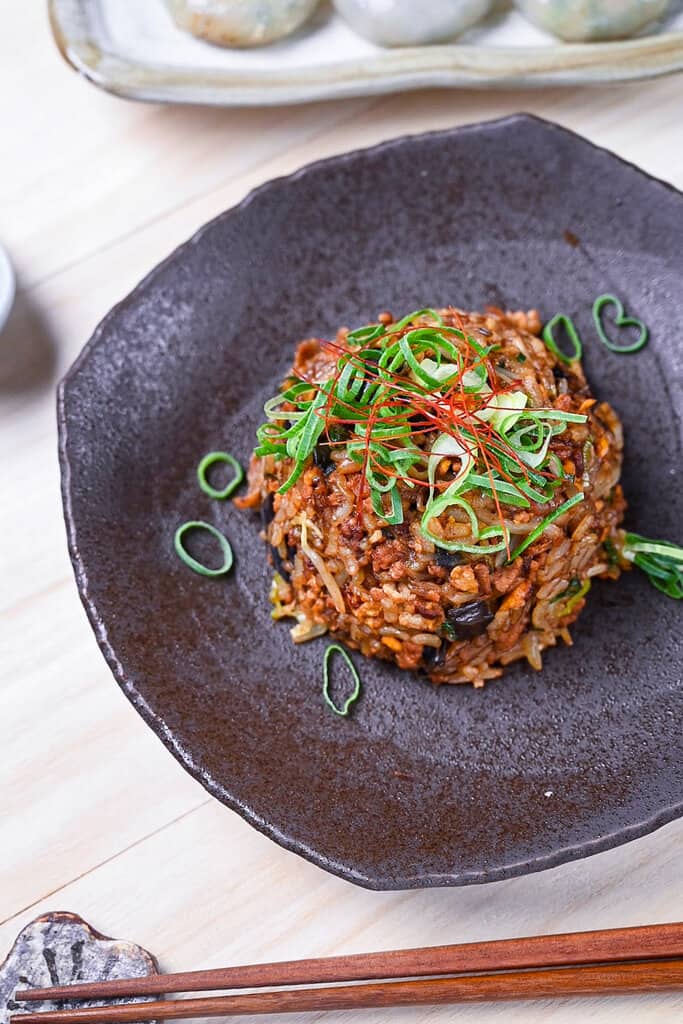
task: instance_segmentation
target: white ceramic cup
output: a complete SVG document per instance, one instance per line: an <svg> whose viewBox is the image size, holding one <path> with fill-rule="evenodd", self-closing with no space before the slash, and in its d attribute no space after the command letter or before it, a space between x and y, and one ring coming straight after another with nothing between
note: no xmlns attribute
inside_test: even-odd
<svg viewBox="0 0 683 1024"><path fill-rule="evenodd" d="M9 316L13 304L15 293L15 277L13 268L8 255L4 248L0 245L0 331L2 330Z"/></svg>

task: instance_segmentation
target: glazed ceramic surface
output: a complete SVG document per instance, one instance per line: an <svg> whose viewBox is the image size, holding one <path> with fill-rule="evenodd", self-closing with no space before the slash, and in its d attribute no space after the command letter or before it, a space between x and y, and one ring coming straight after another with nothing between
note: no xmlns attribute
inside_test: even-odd
<svg viewBox="0 0 683 1024"><path fill-rule="evenodd" d="M618 42L565 44L530 23L517 11L506 9L478 24L454 43L384 49L359 35L325 2L301 30L281 42L249 51L214 46L188 35L175 26L163 0L49 0L51 23L57 44L66 60L91 82L116 94L142 100L239 106L303 102L317 99L385 93L431 86L471 86L501 87L622 81L664 74L683 68L683 11L678 8L654 34Z"/></svg>
<svg viewBox="0 0 683 1024"><path fill-rule="evenodd" d="M8 254L4 248L0 244L0 331L3 328L9 316L14 302L16 286L14 270Z"/></svg>
<svg viewBox="0 0 683 1024"><path fill-rule="evenodd" d="M326 638L295 647L286 624L271 621L268 594L271 575L257 517L209 499L196 485L196 465L207 450L230 449L246 466L265 399L273 394L289 365L295 340L311 335L330 337L339 324L362 325L386 307L398 315L424 305L539 307L545 319L560 310L574 317L584 338L586 371L595 392L617 408L626 430L625 488L631 529L681 542L683 499L680 477L683 344L675 326L683 320L682 268L683 195L567 131L521 114L503 121L399 140L322 162L260 188L177 250L106 317L59 389L63 493L71 554L79 588L99 643L123 691L169 749L209 791L279 843L349 880L374 888L403 888L480 882L540 869L625 842L678 816L683 806L680 605L654 590L639 573L595 585L574 634L574 646L549 650L541 674L519 663L481 691L462 686L435 688L422 677L353 655L363 678L363 693L348 720L333 716L322 700L321 664ZM206 519L225 531L235 550L235 570L222 581L196 576L176 558L172 541L175 528L187 519ZM611 354L595 337L590 314L593 298L609 290L650 327L651 343L635 357Z"/></svg>

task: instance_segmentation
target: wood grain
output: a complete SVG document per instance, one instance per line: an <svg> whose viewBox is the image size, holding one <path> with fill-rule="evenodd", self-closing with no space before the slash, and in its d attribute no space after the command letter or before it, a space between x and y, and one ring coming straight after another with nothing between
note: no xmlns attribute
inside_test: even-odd
<svg viewBox="0 0 683 1024"><path fill-rule="evenodd" d="M167 969L340 953L683 918L680 851L683 846L683 821L614 851L538 875L460 891L381 894L358 890L278 848L214 802L176 764L116 688L94 642L73 586L60 507L53 388L100 318L155 264L205 220L242 198L250 188L313 159L401 134L484 119L524 109L561 122L683 188L682 77L620 87L522 92L429 92L263 112L175 109L127 103L92 89L62 63L51 43L43 4L22 3L3 10L0 92L0 233L19 269L19 298L12 319L0 338L0 537L0 720L3 724L0 763L0 957L25 922L46 909L76 909L106 932L134 939L156 952ZM683 1012L681 995L653 995L600 1002L467 1007L365 1012L363 1023L568 1024L588 1018L601 1024L668 1024ZM329 1024L349 1018L332 1013Z"/></svg>

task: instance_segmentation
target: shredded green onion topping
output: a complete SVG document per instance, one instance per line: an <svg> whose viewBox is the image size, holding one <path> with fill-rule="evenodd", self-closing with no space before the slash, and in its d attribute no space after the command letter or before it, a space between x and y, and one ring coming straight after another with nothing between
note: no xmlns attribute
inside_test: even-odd
<svg viewBox="0 0 683 1024"><path fill-rule="evenodd" d="M572 508L584 500L584 494L579 492L566 501L542 520L538 525L524 540L514 551L509 561L511 561L522 553L543 534L547 527L558 519Z"/></svg>
<svg viewBox="0 0 683 1024"><path fill-rule="evenodd" d="M231 546L226 537L213 525L202 521L187 521L176 530L174 537L174 548L182 562L198 574L209 577L216 577L224 575L231 569L233 562L233 554ZM184 547L184 537L190 530L205 530L219 542L223 556L223 564L215 569L205 566L189 554Z"/></svg>
<svg viewBox="0 0 683 1024"><path fill-rule="evenodd" d="M244 471L237 459L230 453L222 451L214 451L207 454L202 458L197 468L197 476L199 485L202 491L212 498L219 500L225 500L238 488L244 478ZM222 490L215 489L207 480L207 474L212 467L220 463L227 464L233 469L233 477Z"/></svg>
<svg viewBox="0 0 683 1024"><path fill-rule="evenodd" d="M647 327L639 318L624 315L624 307L620 299L613 295L606 293L595 299L592 311L596 330L601 341L609 350L618 354L624 354L635 353L644 347L648 340L649 333ZM615 326L619 328L635 327L639 329L639 334L635 341L626 345L616 345L606 334L602 319L602 311L607 304L615 307L616 311L614 322Z"/></svg>
<svg viewBox="0 0 683 1024"><path fill-rule="evenodd" d="M325 702L334 713L343 717L347 716L352 705L359 697L361 689L360 677L348 653L340 644L329 644L325 651L323 661L323 697ZM330 670L329 663L333 653L338 653L344 661L349 671L354 684L351 693L340 707L335 704L329 692L330 682Z"/></svg>
<svg viewBox="0 0 683 1024"><path fill-rule="evenodd" d="M515 375L505 368L501 377L489 358L495 346L487 347L461 329L445 324L437 311L428 308L411 313L396 323L366 325L348 334L346 347L323 341L323 348L337 356L335 376L322 382L294 377L286 388L263 406L267 419L258 429L256 455L292 460L292 469L279 491L285 494L296 482L319 444L343 453L361 469L357 507L369 495L374 513L387 524L402 524L404 513L399 481L407 488L425 487L429 490L421 522L422 534L437 546L452 551L488 555L509 549L510 538L502 507L523 508L551 503L558 488L568 481L560 460L550 448L552 438L564 432L570 424L586 422L587 416L552 408L531 408L527 394L516 385ZM471 524L471 539L446 540L434 524L451 509ZM495 501L499 521L492 525L480 524L467 494L477 489ZM429 434L434 438L429 448L418 447L415 440ZM442 459L451 467L439 472Z"/></svg>
<svg viewBox="0 0 683 1024"><path fill-rule="evenodd" d="M586 596L590 589L591 585L591 579L586 579L583 583L579 577L572 579L568 587L558 595L552 599L551 603L563 602L562 613L564 615L570 614L579 602Z"/></svg>
<svg viewBox="0 0 683 1024"><path fill-rule="evenodd" d="M621 553L624 557L645 572L653 586L674 599L683 599L683 548L669 542L649 539L635 533L626 532Z"/></svg>

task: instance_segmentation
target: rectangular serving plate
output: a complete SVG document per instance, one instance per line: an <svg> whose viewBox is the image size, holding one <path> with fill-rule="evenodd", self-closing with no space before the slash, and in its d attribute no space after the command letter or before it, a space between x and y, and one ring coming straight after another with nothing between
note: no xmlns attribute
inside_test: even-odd
<svg viewBox="0 0 683 1024"><path fill-rule="evenodd" d="M254 50L224 49L193 38L175 27L162 0L49 0L50 20L55 40L64 58L89 81L117 95L144 101L240 106L262 106L387 93L426 87L509 87L619 82L668 74L683 68L683 10L670 17L661 32L618 42L563 45L533 26L514 10L497 15L453 44L391 49L380 48L356 35L326 3L304 29L289 39Z"/></svg>

